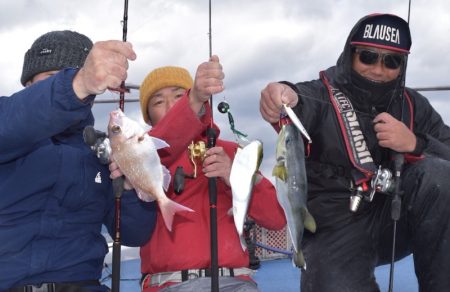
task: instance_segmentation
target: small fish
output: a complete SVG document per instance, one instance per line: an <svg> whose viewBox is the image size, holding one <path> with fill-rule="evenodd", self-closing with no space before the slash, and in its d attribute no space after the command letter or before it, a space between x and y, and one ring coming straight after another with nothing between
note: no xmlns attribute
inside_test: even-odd
<svg viewBox="0 0 450 292"><path fill-rule="evenodd" d="M170 173L161 163L158 155L157 150L169 146L165 141L149 136L139 124L126 116L120 109L110 112L110 118L108 126L108 134L112 150L111 159L116 162L121 171L125 175L136 191L140 199L147 202L156 200L161 211L164 222L168 230L172 231L172 226L174 214L181 211L188 211L193 212L193 210L173 201L166 196L164 190L167 190L171 179Z"/></svg>
<svg viewBox="0 0 450 292"><path fill-rule="evenodd" d="M293 123L283 125L278 137L276 151L276 157L277 163L273 170L273 175L276 180L277 198L284 211L288 228L294 249L293 260L294 265L301 268L306 269L306 263L301 248L301 243L305 228L314 233L316 229L316 224L314 219L307 209L307 182L305 166L304 143L299 131Z"/></svg>
<svg viewBox="0 0 450 292"><path fill-rule="evenodd" d="M249 204L251 197L253 187L258 177L257 172L262 161L263 151L262 143L256 139L244 147L238 149L233 161L230 176L230 183L232 191L233 204L232 211L237 232L239 233L242 248L245 252L247 246L243 234L244 222L246 217Z"/></svg>

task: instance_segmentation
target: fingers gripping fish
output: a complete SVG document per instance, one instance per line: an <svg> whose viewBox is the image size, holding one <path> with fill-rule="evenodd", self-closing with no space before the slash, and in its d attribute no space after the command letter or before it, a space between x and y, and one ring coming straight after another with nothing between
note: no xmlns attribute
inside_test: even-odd
<svg viewBox="0 0 450 292"><path fill-rule="evenodd" d="M277 198L285 213L288 228L294 249L293 260L294 265L301 268L306 269L306 263L301 248L301 243L305 228L312 232L316 231L316 224L314 219L308 211L307 206L307 182L305 166L305 152L303 139L297 126L290 122L289 118L284 118L283 125L279 134L277 143L276 154L277 163L273 170L273 174L276 178Z"/></svg>
<svg viewBox="0 0 450 292"><path fill-rule="evenodd" d="M255 140L242 148L238 148L237 152L234 158L230 174L230 183L232 191L233 205L232 210L236 229L240 237L241 245L243 250L247 249L243 233L244 224L254 184L257 177L257 172L262 161L263 151L262 142Z"/></svg>
<svg viewBox="0 0 450 292"><path fill-rule="evenodd" d="M147 202L156 200L158 204L166 226L171 232L174 214L181 211L188 211L193 212L193 210L173 201L166 196L164 190L167 190L170 182L170 173L161 163L158 154L156 150L170 146L162 140L149 136L141 126L136 122L130 119L119 109L110 113L110 120L108 126L108 133L111 145L112 152L111 157L117 164L122 172L127 178L135 189L140 199Z"/></svg>

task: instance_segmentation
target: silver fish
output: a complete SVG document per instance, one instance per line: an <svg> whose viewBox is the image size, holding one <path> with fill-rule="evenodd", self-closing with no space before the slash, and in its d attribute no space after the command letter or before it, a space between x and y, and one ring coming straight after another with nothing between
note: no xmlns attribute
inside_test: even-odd
<svg viewBox="0 0 450 292"><path fill-rule="evenodd" d="M232 211L236 229L240 237L242 249L245 251L247 247L245 241L243 234L244 222L246 217L249 204L251 197L253 187L258 177L257 172L262 161L263 151L262 143L257 140L251 142L243 148L238 148L238 149L233 160L230 176L230 183L232 192L233 204Z"/></svg>
<svg viewBox="0 0 450 292"><path fill-rule="evenodd" d="M193 212L193 210L175 202L168 198L165 193L170 182L170 172L161 163L157 150L169 146L165 141L149 136L141 126L136 122L130 119L119 109L110 113L110 120L108 126L108 134L112 148L111 158L117 165L130 182L136 191L140 199L147 202L156 200L167 228L171 232L174 214L181 211L188 211Z"/></svg>
<svg viewBox="0 0 450 292"><path fill-rule="evenodd" d="M312 232L316 231L316 224L314 219L308 211L307 206L307 182L305 166L304 143L299 131L294 124L283 125L279 134L277 142L276 155L277 163L273 170L273 174L276 180L277 198L284 211L288 227L294 250L292 259L295 266L306 269L306 263L301 248L301 243L305 228Z"/></svg>

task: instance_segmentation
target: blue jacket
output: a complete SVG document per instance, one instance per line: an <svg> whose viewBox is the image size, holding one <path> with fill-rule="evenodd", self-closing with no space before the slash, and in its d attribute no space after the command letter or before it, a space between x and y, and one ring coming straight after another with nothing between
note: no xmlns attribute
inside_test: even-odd
<svg viewBox="0 0 450 292"><path fill-rule="evenodd" d="M51 77L22 90L9 97L0 97L0 291L15 286L45 282L69 282L100 279L104 258L109 249L101 232L102 224L106 225L110 234L113 235L114 213L114 197L108 167L100 164L94 153L83 141L82 132L85 126L93 124L94 120L91 109L94 96L90 96L83 102L78 99L72 89L72 80L77 70L73 69L66 69ZM133 192L125 192L122 197L121 210L121 236L122 244L132 246L142 245L149 239L154 227L156 218L156 203L142 203Z"/></svg>

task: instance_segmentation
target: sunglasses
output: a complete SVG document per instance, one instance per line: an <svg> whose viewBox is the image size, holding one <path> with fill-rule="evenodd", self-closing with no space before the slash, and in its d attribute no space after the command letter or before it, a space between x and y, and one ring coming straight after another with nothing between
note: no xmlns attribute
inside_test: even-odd
<svg viewBox="0 0 450 292"><path fill-rule="evenodd" d="M359 54L359 59L361 63L368 65L372 65L377 63L381 59L385 67L389 69L398 69L402 65L403 59L403 55L392 53L394 54L389 53L385 54L374 51L369 49L361 48L355 48L355 53Z"/></svg>

